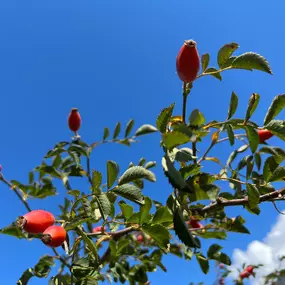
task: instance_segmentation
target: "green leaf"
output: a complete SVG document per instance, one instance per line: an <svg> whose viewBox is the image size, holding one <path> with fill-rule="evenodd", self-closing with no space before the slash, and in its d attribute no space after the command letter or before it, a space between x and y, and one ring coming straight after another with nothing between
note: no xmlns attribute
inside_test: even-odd
<svg viewBox="0 0 285 285"><path fill-rule="evenodd" d="M215 68L209 67L211 68L207 68L204 72L206 74L208 74L216 78L221 81L222 79L220 72L217 72L219 71Z"/></svg>
<svg viewBox="0 0 285 285"><path fill-rule="evenodd" d="M126 219L130 218L132 216L133 212L133 207L127 204L123 201L121 201L120 200L119 205L123 214Z"/></svg>
<svg viewBox="0 0 285 285"><path fill-rule="evenodd" d="M189 124L192 125L197 125L199 126L204 124L206 120L205 119L204 115L197 109L194 109L191 114L189 118Z"/></svg>
<svg viewBox="0 0 285 285"><path fill-rule="evenodd" d="M270 182L279 181L285 181L282 179L285 179L285 168L284 166L280 166L276 168L272 174L269 180Z"/></svg>
<svg viewBox="0 0 285 285"><path fill-rule="evenodd" d="M125 138L127 138L130 134L133 128L134 124L134 120L132 119L127 123L125 131Z"/></svg>
<svg viewBox="0 0 285 285"><path fill-rule="evenodd" d="M152 133L155 132L159 131L153 126L149 124L145 124L143 125L139 128L137 130L135 133L136 138L138 136L139 136Z"/></svg>
<svg viewBox="0 0 285 285"><path fill-rule="evenodd" d="M143 225L142 228L143 232L147 234L152 237L152 239L156 241L158 245L161 249L167 249L168 245L170 242L170 234L168 230L164 227L161 225L155 224L157 225Z"/></svg>
<svg viewBox="0 0 285 285"><path fill-rule="evenodd" d="M110 191L120 196L137 203L141 205L143 202L143 197L141 191L141 189L136 186L132 184L122 184L124 185L117 186Z"/></svg>
<svg viewBox="0 0 285 285"><path fill-rule="evenodd" d="M216 239L225 240L227 237L227 233L223 231L208 231L204 232L199 232L199 236L203 238L204 239L214 239L212 238Z"/></svg>
<svg viewBox="0 0 285 285"><path fill-rule="evenodd" d="M264 127L269 130L273 133L273 134L277 136L284 141L285 141L285 120L272 120Z"/></svg>
<svg viewBox="0 0 285 285"><path fill-rule="evenodd" d="M111 211L111 204L106 194L107 193L101 193L100 195L96 195L97 200L99 207L100 213L104 220L106 220L108 215L110 215Z"/></svg>
<svg viewBox="0 0 285 285"><path fill-rule="evenodd" d="M246 132L248 139L250 147L250 148L253 154L255 152L259 144L259 138L258 133L256 129L250 126L246 126Z"/></svg>
<svg viewBox="0 0 285 285"><path fill-rule="evenodd" d="M187 166L186 167L180 168L179 172L181 173L183 179L187 179L188 177L192 175L196 175L200 173L201 167L200 165L196 164L191 164Z"/></svg>
<svg viewBox="0 0 285 285"><path fill-rule="evenodd" d="M279 147L265 146L263 148L262 146L259 150L260 153L265 153L269 154L282 156L285 157L285 150L283 150L283 149Z"/></svg>
<svg viewBox="0 0 285 285"><path fill-rule="evenodd" d="M246 186L248 198L249 207L252 208L259 204L259 200L260 194L258 190L255 185L249 184L249 182Z"/></svg>
<svg viewBox="0 0 285 285"><path fill-rule="evenodd" d="M262 162L260 153L256 152L254 156L255 162L256 165L258 170L262 169L261 168L261 164Z"/></svg>
<svg viewBox="0 0 285 285"><path fill-rule="evenodd" d="M234 145L235 139L233 129L231 124L227 124L226 127L227 132L229 139L230 144L231 146Z"/></svg>
<svg viewBox="0 0 285 285"><path fill-rule="evenodd" d="M118 241L117 248L117 254L120 254L130 243L130 241L126 239L121 239Z"/></svg>
<svg viewBox="0 0 285 285"><path fill-rule="evenodd" d="M93 170L92 173L92 179L93 187L94 189L98 189L101 185L102 181L102 175L99 171Z"/></svg>
<svg viewBox="0 0 285 285"><path fill-rule="evenodd" d="M167 126L169 122L172 115L173 110L174 108L174 104L172 104L167 108L163 109L159 115L156 121L156 125L158 130L162 133L165 133L167 128Z"/></svg>
<svg viewBox="0 0 285 285"><path fill-rule="evenodd" d="M152 206L152 201L147 197L145 197L144 202L144 206L143 204L140 208L140 223L141 225L148 222L148 216Z"/></svg>
<svg viewBox="0 0 285 285"><path fill-rule="evenodd" d="M179 149L175 148L168 154L171 161L174 162L175 160L181 162L187 162L191 160L193 160L193 153L192 149L186 147Z"/></svg>
<svg viewBox="0 0 285 285"><path fill-rule="evenodd" d="M258 70L272 74L272 71L266 59L260 55L256 53L251 52L247 52L243 54L240 54L242 55L236 57L234 61L232 62L231 66L234 68L250 70Z"/></svg>
<svg viewBox="0 0 285 285"><path fill-rule="evenodd" d="M265 181L268 182L270 181L272 175L275 170L284 159L284 157L276 155L267 158L264 164L263 171L263 176Z"/></svg>
<svg viewBox="0 0 285 285"><path fill-rule="evenodd" d="M30 279L34 276L33 271L33 270L34 269L30 268L26 270L25 270L21 277L20 278L17 282L17 285L27 285Z"/></svg>
<svg viewBox="0 0 285 285"><path fill-rule="evenodd" d="M144 168L148 169L156 166L156 162L154 161L150 161L146 163L144 167Z"/></svg>
<svg viewBox="0 0 285 285"><path fill-rule="evenodd" d="M224 67L229 59L230 57L233 53L239 46L237 43L231 42L233 43L226 44L220 48L219 53L218 51L217 61L220 68L224 68Z"/></svg>
<svg viewBox="0 0 285 285"><path fill-rule="evenodd" d="M116 180L119 172L119 167L117 163L113 161L107 161L107 185L108 189L112 187L112 186Z"/></svg>
<svg viewBox="0 0 285 285"><path fill-rule="evenodd" d="M260 95L256 93L253 93L250 98L248 104L247 112L246 113L245 122L247 122L250 118L256 109L258 105L260 99Z"/></svg>
<svg viewBox="0 0 285 285"><path fill-rule="evenodd" d="M279 95L275 96L270 106L264 119L264 125L266 125L278 115L285 107L285 94L281 94L283 95Z"/></svg>
<svg viewBox="0 0 285 285"><path fill-rule="evenodd" d="M202 269L203 273L206 274L209 272L209 263L208 259L204 256L203 255L202 253L198 253L197 255L196 253L196 258L199 264L201 269Z"/></svg>
<svg viewBox="0 0 285 285"><path fill-rule="evenodd" d="M190 140L189 136L183 133L175 131L171 131L173 132L165 133L163 134L162 139L163 142L167 149L171 150L175 147L189 142Z"/></svg>
<svg viewBox="0 0 285 285"><path fill-rule="evenodd" d="M171 222L173 221L173 217L168 207L163 206L158 209L155 214L152 221L152 224L159 224Z"/></svg>
<svg viewBox="0 0 285 285"><path fill-rule="evenodd" d="M188 229L188 227L184 220L183 216L180 210L178 208L174 213L173 221L174 225L174 230L179 239L187 246L191 247L200 248L200 244L195 240L191 233Z"/></svg>
<svg viewBox="0 0 285 285"><path fill-rule="evenodd" d="M109 134L109 129L105 127L104 129L103 140L104 141L108 138Z"/></svg>
<svg viewBox="0 0 285 285"><path fill-rule="evenodd" d="M207 52L206 54L203 54L201 58L202 70L203 73L205 71L209 64L210 56Z"/></svg>
<svg viewBox="0 0 285 285"><path fill-rule="evenodd" d="M233 91L231 96L230 103L230 104L228 112L227 120L229 120L235 113L238 106L238 97Z"/></svg>
<svg viewBox="0 0 285 285"><path fill-rule="evenodd" d="M228 255L227 255L224 253L220 253L218 261L223 264L230 266L231 264L231 260Z"/></svg>
<svg viewBox="0 0 285 285"><path fill-rule="evenodd" d="M222 249L222 248L223 247L218 244L212 244L209 248L207 252L207 255L209 259L213 259L215 255L216 254Z"/></svg>
<svg viewBox="0 0 285 285"><path fill-rule="evenodd" d="M113 135L113 139L116 139L120 133L121 129L121 126L120 122L118 122L115 127Z"/></svg>
<svg viewBox="0 0 285 285"><path fill-rule="evenodd" d="M23 239L27 238L25 234L14 224L10 224L12 225L5 227L1 229L0 230L0 234L4 234L16 237L19 239Z"/></svg>
<svg viewBox="0 0 285 285"><path fill-rule="evenodd" d="M176 169L173 164L170 160L168 156L164 156L162 159L162 166L165 174L173 188L177 188L180 190L186 189L188 188L187 185L180 172L177 170Z"/></svg>
<svg viewBox="0 0 285 285"><path fill-rule="evenodd" d="M156 178L154 174L150 171L141 166L133 166L125 171L119 179L118 181L118 185L121 185L127 183L132 182L139 179L145 179L149 181L154 182L156 181Z"/></svg>

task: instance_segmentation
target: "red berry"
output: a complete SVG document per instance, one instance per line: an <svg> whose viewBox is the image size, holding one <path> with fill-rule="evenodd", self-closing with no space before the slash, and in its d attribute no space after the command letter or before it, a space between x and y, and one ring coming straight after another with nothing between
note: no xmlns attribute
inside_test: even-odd
<svg viewBox="0 0 285 285"><path fill-rule="evenodd" d="M225 268L225 265L222 263L220 263L219 266L221 269Z"/></svg>
<svg viewBox="0 0 285 285"><path fill-rule="evenodd" d="M176 65L177 73L180 79L184 82L193 82L196 78L199 71L200 65L200 60L198 52L196 46L196 42L192 40L186 40L180 50L177 56L176 61Z"/></svg>
<svg viewBox="0 0 285 285"><path fill-rule="evenodd" d="M203 228L203 226L198 220L192 219L187 223L192 227L190 228Z"/></svg>
<svg viewBox="0 0 285 285"><path fill-rule="evenodd" d="M79 130L81 123L81 117L79 113L77 108L72 108L68 118L68 124L71 131L76 132Z"/></svg>
<svg viewBox="0 0 285 285"><path fill-rule="evenodd" d="M98 227L93 228L92 232L95 233L106 231L106 227L103 228L102 226L98 226Z"/></svg>
<svg viewBox="0 0 285 285"><path fill-rule="evenodd" d="M242 279L247 278L251 275L250 274L249 272L245 270L246 271L244 271L240 273L240 278Z"/></svg>
<svg viewBox="0 0 285 285"><path fill-rule="evenodd" d="M31 234L34 234L43 233L46 229L54 224L55 220L54 216L49 212L42 210L34 210L18 218L17 223L18 227L22 228L27 232Z"/></svg>
<svg viewBox="0 0 285 285"><path fill-rule="evenodd" d="M137 241L140 243L142 243L144 240L143 236L141 234L137 236Z"/></svg>
<svg viewBox="0 0 285 285"><path fill-rule="evenodd" d="M268 130L258 130L259 142L262 143L267 140L271 138L274 135Z"/></svg>
<svg viewBox="0 0 285 285"><path fill-rule="evenodd" d="M224 278L220 278L219 281L219 285L225 285Z"/></svg>
<svg viewBox="0 0 285 285"><path fill-rule="evenodd" d="M66 239L66 232L64 228L60 226L52 226L48 228L43 232L42 240L47 246L52 247L57 247L63 244L63 243Z"/></svg>
<svg viewBox="0 0 285 285"><path fill-rule="evenodd" d="M254 267L250 265L245 269L248 273L252 274L254 269Z"/></svg>

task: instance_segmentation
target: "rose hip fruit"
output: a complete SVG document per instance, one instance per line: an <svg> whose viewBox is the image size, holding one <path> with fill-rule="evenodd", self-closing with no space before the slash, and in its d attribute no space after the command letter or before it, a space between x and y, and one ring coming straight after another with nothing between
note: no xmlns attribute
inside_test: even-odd
<svg viewBox="0 0 285 285"><path fill-rule="evenodd" d="M192 219L189 221L188 220L188 224L192 227L190 228L202 228L203 226L198 220Z"/></svg>
<svg viewBox="0 0 285 285"><path fill-rule="evenodd" d="M95 233L106 231L106 227L103 228L102 226L98 226L98 227L93 228L92 232Z"/></svg>
<svg viewBox="0 0 285 285"><path fill-rule="evenodd" d="M193 82L196 78L200 68L200 60L198 52L196 46L196 42L192 40L186 40L180 50L177 56L176 61L176 66L178 77L184 82L189 83Z"/></svg>
<svg viewBox="0 0 285 285"><path fill-rule="evenodd" d="M137 242L142 243L144 240L143 236L141 234L137 236Z"/></svg>
<svg viewBox="0 0 285 285"><path fill-rule="evenodd" d="M254 267L250 265L249 266L248 265L246 269L245 269L248 273L252 274L254 269Z"/></svg>
<svg viewBox="0 0 285 285"><path fill-rule="evenodd" d="M76 132L80 129L81 123L81 117L79 113L77 108L72 108L68 118L68 125L71 131Z"/></svg>
<svg viewBox="0 0 285 285"><path fill-rule="evenodd" d="M240 273L240 278L242 279L247 278L252 274L248 273L250 272L244 271Z"/></svg>
<svg viewBox="0 0 285 285"><path fill-rule="evenodd" d="M43 235L41 239L43 243L50 247L57 247L63 244L63 243L66 239L66 232L64 228L60 226L52 226L48 228L43 232Z"/></svg>
<svg viewBox="0 0 285 285"><path fill-rule="evenodd" d="M262 143L271 138L274 135L268 130L258 130L259 142Z"/></svg>
<svg viewBox="0 0 285 285"><path fill-rule="evenodd" d="M49 212L42 210L34 210L18 218L17 222L17 226L21 228L28 233L33 234L43 233L46 229L54 224L55 220L54 215Z"/></svg>

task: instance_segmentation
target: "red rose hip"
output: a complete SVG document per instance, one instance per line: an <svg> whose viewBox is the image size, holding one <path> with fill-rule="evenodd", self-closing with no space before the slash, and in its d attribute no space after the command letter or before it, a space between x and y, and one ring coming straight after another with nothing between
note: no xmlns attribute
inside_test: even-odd
<svg viewBox="0 0 285 285"><path fill-rule="evenodd" d="M250 265L245 269L249 274L252 274L253 273L254 267Z"/></svg>
<svg viewBox="0 0 285 285"><path fill-rule="evenodd" d="M92 232L95 233L103 232L106 231L106 227L100 226L96 226L98 227L93 228Z"/></svg>
<svg viewBox="0 0 285 285"><path fill-rule="evenodd" d="M188 224L193 228L202 228L203 226L198 220L192 219L189 221L188 220Z"/></svg>
<svg viewBox="0 0 285 285"><path fill-rule="evenodd" d="M64 228L60 226L52 226L48 228L43 232L43 235L41 239L43 243L50 247L57 247L63 244L63 243L66 239L66 232Z"/></svg>
<svg viewBox="0 0 285 285"><path fill-rule="evenodd" d="M137 236L137 242L142 243L144 241L143 234L142 236L141 234Z"/></svg>
<svg viewBox="0 0 285 285"><path fill-rule="evenodd" d="M196 42L192 40L186 40L180 50L177 56L176 61L176 66L178 77L184 82L189 83L193 82L196 78L198 74L200 67L200 60L198 52L196 46Z"/></svg>
<svg viewBox="0 0 285 285"><path fill-rule="evenodd" d="M21 228L28 233L33 234L43 233L46 229L54 224L55 220L54 215L49 212L42 210L34 210L18 218L17 222L17 226Z"/></svg>
<svg viewBox="0 0 285 285"><path fill-rule="evenodd" d="M76 132L80 129L81 123L81 118L80 113L79 113L77 108L72 108L68 118L68 125L71 131Z"/></svg>
<svg viewBox="0 0 285 285"><path fill-rule="evenodd" d="M274 135L268 130L258 130L259 142L262 143L271 138Z"/></svg>

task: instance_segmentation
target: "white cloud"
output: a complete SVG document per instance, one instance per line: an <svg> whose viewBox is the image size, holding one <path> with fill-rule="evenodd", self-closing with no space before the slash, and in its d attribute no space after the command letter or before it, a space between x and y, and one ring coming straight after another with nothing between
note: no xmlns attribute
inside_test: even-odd
<svg viewBox="0 0 285 285"><path fill-rule="evenodd" d="M262 280L262 276L270 273L279 266L278 257L285 255L285 215L280 215L277 220L276 224L272 228L263 241L253 240L248 246L246 252L239 249L234 250L232 259L233 263L230 269L234 271L232 276L236 277L238 273L237 268L241 269L241 266L243 263L256 265L257 264L263 264L262 270L257 270L255 279L251 278L250 280L252 285L258 285L263 284Z"/></svg>

